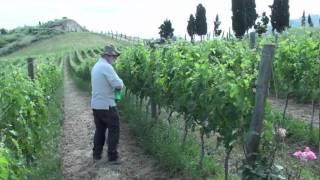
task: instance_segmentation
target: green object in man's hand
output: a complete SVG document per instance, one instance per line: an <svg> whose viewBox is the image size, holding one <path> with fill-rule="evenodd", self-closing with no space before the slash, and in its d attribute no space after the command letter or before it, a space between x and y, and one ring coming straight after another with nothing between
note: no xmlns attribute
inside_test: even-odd
<svg viewBox="0 0 320 180"><path fill-rule="evenodd" d="M121 89L116 89L114 92L115 98L115 102L118 103L119 103L122 97L122 93Z"/></svg>

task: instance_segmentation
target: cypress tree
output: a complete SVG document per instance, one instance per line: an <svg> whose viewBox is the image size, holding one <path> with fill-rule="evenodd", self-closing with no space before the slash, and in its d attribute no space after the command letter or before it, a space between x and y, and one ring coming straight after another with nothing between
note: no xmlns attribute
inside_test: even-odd
<svg viewBox="0 0 320 180"><path fill-rule="evenodd" d="M187 27L187 31L191 39L192 42L194 40L194 36L196 33L196 24L195 19L192 13L189 18L188 24Z"/></svg>
<svg viewBox="0 0 320 180"><path fill-rule="evenodd" d="M272 30L275 31L275 30L280 33L285 30L285 28L289 27L289 15L290 17L289 10L289 0L274 0L273 5L269 6L271 9L271 18Z"/></svg>
<svg viewBox="0 0 320 180"><path fill-rule="evenodd" d="M232 10L233 14L232 19L232 27L235 33L235 36L238 38L240 38L245 34L246 30L246 16L244 10L244 0L232 0Z"/></svg>
<svg viewBox="0 0 320 180"><path fill-rule="evenodd" d="M312 20L312 19L309 13L308 18L308 23L310 27L313 27L314 26Z"/></svg>
<svg viewBox="0 0 320 180"><path fill-rule="evenodd" d="M246 30L250 29L255 23L256 19L257 19L258 15L256 12L256 5L255 0L245 0L245 10L244 10L246 18Z"/></svg>
<svg viewBox="0 0 320 180"><path fill-rule="evenodd" d="M305 16L305 11L303 11L303 14L301 18L301 26L305 26L306 19Z"/></svg>
<svg viewBox="0 0 320 180"><path fill-rule="evenodd" d="M241 38L245 33L248 30L254 25L255 25L255 22L258 16L256 12L256 7L255 0L232 0L232 10L233 14L232 19L232 26L235 33L236 37Z"/></svg>
<svg viewBox="0 0 320 180"><path fill-rule="evenodd" d="M221 20L220 22L219 17L217 13L214 23L214 35L216 36L220 36L220 35L222 31L222 30L219 29L220 24L221 26Z"/></svg>
<svg viewBox="0 0 320 180"><path fill-rule="evenodd" d="M197 7L196 14L196 20L195 18L196 26L196 32L200 37L201 35L201 39L202 41L202 36L206 34L207 34L207 28L206 15L206 11L203 5L201 4L200 3Z"/></svg>

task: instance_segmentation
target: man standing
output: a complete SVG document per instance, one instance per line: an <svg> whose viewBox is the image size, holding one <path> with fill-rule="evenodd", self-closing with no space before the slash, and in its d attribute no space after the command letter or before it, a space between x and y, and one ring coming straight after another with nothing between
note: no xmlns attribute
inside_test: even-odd
<svg viewBox="0 0 320 180"><path fill-rule="evenodd" d="M96 128L94 136L93 159L97 160L101 159L104 143L105 145L105 137L106 129L108 129L107 146L108 144L108 161L116 161L118 158L117 146L119 142L119 125L119 117L116 105L114 93L115 91L123 88L124 84L115 71L112 65L120 54L112 45L105 46L105 47L101 55L101 57L92 69L91 73L92 93L91 106L93 110L94 121Z"/></svg>

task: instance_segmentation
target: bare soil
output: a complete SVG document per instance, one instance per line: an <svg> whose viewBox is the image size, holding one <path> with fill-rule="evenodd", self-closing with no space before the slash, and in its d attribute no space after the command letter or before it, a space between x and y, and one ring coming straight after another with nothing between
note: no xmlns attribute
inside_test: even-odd
<svg viewBox="0 0 320 180"><path fill-rule="evenodd" d="M288 106L287 108L286 115L289 115L295 118L298 118L305 121L310 122L312 118L312 109L313 109L311 104L306 104L298 103L291 99L288 102ZM268 97L269 102L272 104L273 109L275 109L281 112L283 112L285 105L285 99L275 99L277 98L270 96L272 97ZM315 126L318 126L319 124L319 107L316 107L315 110L314 118L314 122Z"/></svg>

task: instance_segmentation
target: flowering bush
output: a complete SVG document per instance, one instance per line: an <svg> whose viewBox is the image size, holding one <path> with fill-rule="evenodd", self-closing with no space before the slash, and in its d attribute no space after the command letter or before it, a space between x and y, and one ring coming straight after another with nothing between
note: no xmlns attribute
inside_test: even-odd
<svg viewBox="0 0 320 180"><path fill-rule="evenodd" d="M300 159L304 161L309 161L317 159L317 158L314 152L308 147L306 147L304 151L305 152L303 152L299 150L298 150L293 153L293 157L294 155L295 157Z"/></svg>

